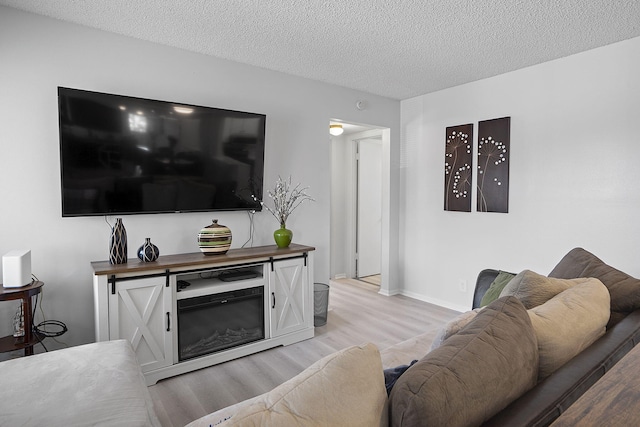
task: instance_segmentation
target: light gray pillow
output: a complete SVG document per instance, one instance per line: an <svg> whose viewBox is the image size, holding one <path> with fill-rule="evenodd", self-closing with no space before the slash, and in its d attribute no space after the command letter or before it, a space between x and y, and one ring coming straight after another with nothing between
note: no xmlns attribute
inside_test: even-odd
<svg viewBox="0 0 640 427"><path fill-rule="evenodd" d="M457 333L465 326L475 318L478 312L485 307L477 308L473 310L462 313L451 320L440 329L432 342L430 350L440 347L445 340L451 336Z"/></svg>
<svg viewBox="0 0 640 427"><path fill-rule="evenodd" d="M576 285L560 293L545 303L528 311L538 342L539 358L539 368L538 379L542 380L593 343L605 333L610 314L610 298L608 290L600 280L592 278L587 281Z"/></svg>
<svg viewBox="0 0 640 427"><path fill-rule="evenodd" d="M299 374L267 393L205 416L190 423L187 427L234 426L287 426L312 427L323 426L364 427L388 425L387 397L380 355L377 347L370 343L359 346L352 346L324 357Z"/></svg>
<svg viewBox="0 0 640 427"><path fill-rule="evenodd" d="M524 270L518 274L509 282L501 292L500 297L509 296L514 296L518 298L528 310L539 305L543 304L561 292L580 283L586 282L589 278L567 279L550 278L528 270Z"/></svg>

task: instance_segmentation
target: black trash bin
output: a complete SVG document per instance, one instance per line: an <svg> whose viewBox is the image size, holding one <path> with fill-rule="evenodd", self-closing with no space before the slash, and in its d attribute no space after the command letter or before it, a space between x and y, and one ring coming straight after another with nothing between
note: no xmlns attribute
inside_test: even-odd
<svg viewBox="0 0 640 427"><path fill-rule="evenodd" d="M329 285L322 283L314 283L314 326L316 327L325 325L327 321L327 317L329 296Z"/></svg>

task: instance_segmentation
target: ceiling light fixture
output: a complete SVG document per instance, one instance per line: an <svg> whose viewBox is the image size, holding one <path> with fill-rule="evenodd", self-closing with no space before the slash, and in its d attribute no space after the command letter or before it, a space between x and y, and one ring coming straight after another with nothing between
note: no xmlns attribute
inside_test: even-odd
<svg viewBox="0 0 640 427"><path fill-rule="evenodd" d="M344 131L344 130L341 124L331 124L330 127L330 134L336 136L341 135Z"/></svg>
<svg viewBox="0 0 640 427"><path fill-rule="evenodd" d="M175 106L173 107L174 111L175 111L181 114L189 114L193 113L194 109L190 107L179 106Z"/></svg>

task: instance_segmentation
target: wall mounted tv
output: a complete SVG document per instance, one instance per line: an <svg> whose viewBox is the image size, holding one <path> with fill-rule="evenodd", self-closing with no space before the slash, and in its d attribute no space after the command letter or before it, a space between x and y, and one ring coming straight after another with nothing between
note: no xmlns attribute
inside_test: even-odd
<svg viewBox="0 0 640 427"><path fill-rule="evenodd" d="M118 215L125 214L245 210L261 210L265 139L266 115L124 96L58 87L62 202L62 216Z"/></svg>

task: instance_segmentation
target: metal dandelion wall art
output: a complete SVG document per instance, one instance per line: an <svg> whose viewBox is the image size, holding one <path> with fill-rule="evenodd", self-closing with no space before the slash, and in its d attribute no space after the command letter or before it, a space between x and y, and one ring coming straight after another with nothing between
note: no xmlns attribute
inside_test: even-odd
<svg viewBox="0 0 640 427"><path fill-rule="evenodd" d="M477 212L491 212L508 213L509 196L509 163L510 141L510 116L496 119L479 122L478 134L477 197Z"/></svg>
<svg viewBox="0 0 640 427"><path fill-rule="evenodd" d="M456 211L471 212L472 164L473 156L472 152L473 134L473 124L468 124L446 128L445 156L445 190L444 209L448 211Z"/></svg>

